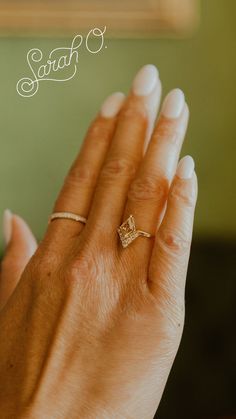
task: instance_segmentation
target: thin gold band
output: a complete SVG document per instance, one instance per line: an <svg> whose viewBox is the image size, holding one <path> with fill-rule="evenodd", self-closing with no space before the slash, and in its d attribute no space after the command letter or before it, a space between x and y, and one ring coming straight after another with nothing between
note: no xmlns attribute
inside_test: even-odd
<svg viewBox="0 0 236 419"><path fill-rule="evenodd" d="M87 220L85 217L80 216L80 215L69 212L56 212L52 214L49 219L49 222L59 218L62 219L69 219L86 224Z"/></svg>
<svg viewBox="0 0 236 419"><path fill-rule="evenodd" d="M137 232L139 236L148 237L148 238L153 237L153 235L147 232L141 230L137 230Z"/></svg>

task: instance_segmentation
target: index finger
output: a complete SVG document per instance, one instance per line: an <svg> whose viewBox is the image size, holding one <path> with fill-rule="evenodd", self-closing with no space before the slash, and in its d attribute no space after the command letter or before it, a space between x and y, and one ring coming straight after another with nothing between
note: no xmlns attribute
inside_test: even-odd
<svg viewBox="0 0 236 419"><path fill-rule="evenodd" d="M117 92L108 97L103 104L100 111L95 119L92 123L87 133L79 153L65 178L64 184L54 205L53 212L71 212L87 218L98 175L100 171L107 152L116 127L117 120L117 116L123 104L125 97L123 93ZM58 241L62 246L62 242L66 244L67 239L77 236L83 227L82 223L60 218L53 220L49 225L45 236L50 237L53 235L54 240L58 236Z"/></svg>

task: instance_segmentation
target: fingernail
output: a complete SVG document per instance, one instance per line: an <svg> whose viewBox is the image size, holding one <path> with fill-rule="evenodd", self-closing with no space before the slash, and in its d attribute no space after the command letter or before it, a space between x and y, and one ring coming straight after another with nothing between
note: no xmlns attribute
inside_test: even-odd
<svg viewBox="0 0 236 419"><path fill-rule="evenodd" d="M7 208L4 212L3 217L3 232L5 243L6 247L7 246L11 239L12 231L12 212L8 209Z"/></svg>
<svg viewBox="0 0 236 419"><path fill-rule="evenodd" d="M188 156L183 157L179 162L176 173L177 176L182 179L190 179L192 176L194 171L195 165L194 161L192 157L187 155Z"/></svg>
<svg viewBox="0 0 236 419"><path fill-rule="evenodd" d="M106 99L103 103L101 107L100 113L101 115L102 116L106 118L111 118L116 116L120 110L124 102L125 96L124 94L120 92L116 92L108 97Z"/></svg>
<svg viewBox="0 0 236 419"><path fill-rule="evenodd" d="M162 114L166 117L172 119L180 118L179 117L183 110L185 103L185 98L184 93L179 88L172 90L166 97L163 103L162 108Z"/></svg>
<svg viewBox="0 0 236 419"><path fill-rule="evenodd" d="M137 95L141 96L145 96L151 93L153 90L156 84L159 77L158 71L156 67L152 64L148 64L141 68L136 75L133 82L132 87L133 92Z"/></svg>

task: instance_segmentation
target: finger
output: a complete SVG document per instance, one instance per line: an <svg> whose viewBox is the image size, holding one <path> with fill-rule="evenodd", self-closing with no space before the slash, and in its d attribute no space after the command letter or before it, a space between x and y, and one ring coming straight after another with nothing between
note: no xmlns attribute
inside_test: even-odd
<svg viewBox="0 0 236 419"><path fill-rule="evenodd" d="M103 104L99 113L91 125L88 131L79 153L65 179L64 184L61 190L54 206L53 212L61 212L65 211L72 212L87 218L93 195L98 175L100 171L114 133L117 121L117 116L123 104L125 97L123 93L117 92L107 98ZM55 243L57 235L59 242L63 242L67 245L67 238L72 238L80 232L83 227L82 223L64 219L55 219L49 225L45 237L53 236Z"/></svg>
<svg viewBox="0 0 236 419"><path fill-rule="evenodd" d="M193 160L190 156L186 156L180 162L173 182L168 200L167 210L160 228L157 235L150 262L148 283L151 291L156 298L160 307L166 311L166 317L173 319L179 314L183 314L185 281L189 257L191 243L194 213L197 196L197 179L194 170L194 164ZM172 314L177 315L173 318Z"/></svg>
<svg viewBox="0 0 236 419"><path fill-rule="evenodd" d="M3 228L6 245L7 245L5 254L1 263L0 288L0 309L4 306L13 292L18 282L25 267L34 253L37 247L37 242L30 229L24 220L20 216L13 214L9 210L5 210L3 221Z"/></svg>
<svg viewBox="0 0 236 419"><path fill-rule="evenodd" d="M160 101L161 91L161 85L156 67L152 65L146 65L139 71L134 80L131 92L120 114L116 131L104 164L100 174L88 222L84 231L98 229L100 234L103 232L105 236L115 240L117 244L117 237L116 228L120 223L124 209L128 188L131 181L143 156L145 148L145 143L150 135L150 130L155 120Z"/></svg>
<svg viewBox="0 0 236 419"><path fill-rule="evenodd" d="M137 229L143 230L155 235L156 229L160 224L169 191L169 186L175 173L178 160L188 124L189 113L183 92L179 89L173 89L167 96L163 104L160 116L155 128L145 156L133 181L128 192L128 197L123 220L124 221L132 214L135 220ZM153 240L145 238L138 238L125 252L128 257L129 251L135 252L138 262L143 266L148 266L146 262L151 255Z"/></svg>

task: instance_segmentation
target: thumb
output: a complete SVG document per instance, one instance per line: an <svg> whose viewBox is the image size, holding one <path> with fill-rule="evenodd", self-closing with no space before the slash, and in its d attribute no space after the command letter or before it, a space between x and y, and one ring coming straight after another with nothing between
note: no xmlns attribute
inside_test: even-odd
<svg viewBox="0 0 236 419"><path fill-rule="evenodd" d="M1 265L0 288L0 309L2 309L13 292L18 282L25 267L34 253L37 247L37 243L35 238L26 222L19 216L7 209L4 211L3 222L3 232L6 245L6 250Z"/></svg>

